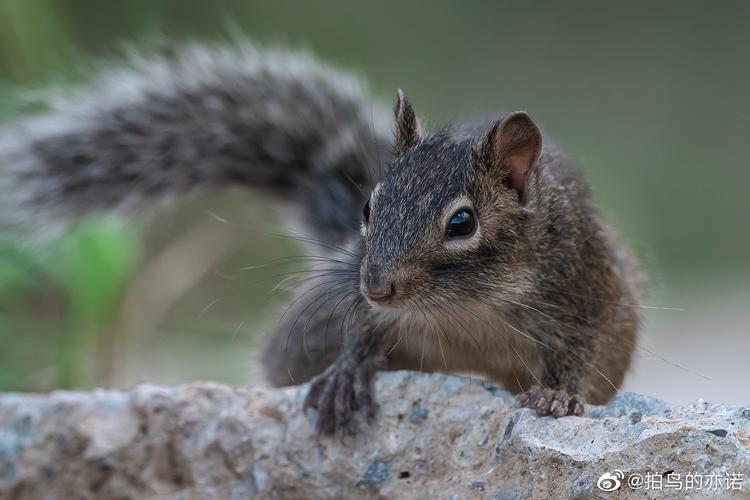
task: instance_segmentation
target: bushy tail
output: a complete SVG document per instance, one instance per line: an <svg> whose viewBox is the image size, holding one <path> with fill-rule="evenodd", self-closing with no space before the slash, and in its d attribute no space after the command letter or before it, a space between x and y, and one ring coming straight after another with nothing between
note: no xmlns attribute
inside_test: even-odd
<svg viewBox="0 0 750 500"><path fill-rule="evenodd" d="M153 56L133 55L126 66L105 71L95 84L49 100L50 111L0 128L0 229L4 235L23 230L53 230L90 211L131 210L200 189L242 186L257 188L280 198L294 211L298 228L315 237L339 243L356 231L361 209L391 147L390 125L382 108L374 107L354 78L325 67L305 56L260 50L246 41L225 47L186 45L167 55Z"/></svg>

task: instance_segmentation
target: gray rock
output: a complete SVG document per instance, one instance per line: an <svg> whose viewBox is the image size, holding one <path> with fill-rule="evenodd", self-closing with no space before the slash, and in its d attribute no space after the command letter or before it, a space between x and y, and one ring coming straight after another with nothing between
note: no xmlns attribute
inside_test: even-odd
<svg viewBox="0 0 750 500"><path fill-rule="evenodd" d="M750 408L714 405L701 401L681 409L635 393L621 394L607 407L587 407L587 417L541 418L529 410L517 408L510 393L478 381L442 375L401 372L380 374L375 391L381 409L373 424L362 424L360 433L340 438L317 437L300 408L307 387L281 389L237 388L199 382L169 389L145 384L130 391L54 392L48 395L0 395L0 498L97 498L253 498L499 498L682 498L700 495L745 498L750 495ZM720 489L685 489L686 474L723 479ZM663 478L661 490L631 490L628 480L649 475ZM617 493L604 492L597 486L606 472L621 483ZM667 479L679 474L683 489L669 488Z"/></svg>

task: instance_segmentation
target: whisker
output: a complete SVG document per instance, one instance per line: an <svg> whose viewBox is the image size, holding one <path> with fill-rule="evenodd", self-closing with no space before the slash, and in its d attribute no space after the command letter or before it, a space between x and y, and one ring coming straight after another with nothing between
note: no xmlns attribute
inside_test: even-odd
<svg viewBox="0 0 750 500"><path fill-rule="evenodd" d="M445 315L449 315L458 326L465 331L474 342L477 347L478 352L481 353L484 364L485 372L487 372L487 362L486 353L474 336L460 319L453 314L454 310L450 303L425 295L422 297L429 302L437 310L442 314L446 321L450 323L450 321ZM471 384L472 378L470 370L469 375L469 380ZM445 307L441 307L441 301ZM450 310L446 309L450 306ZM448 338L446 333L446 339Z"/></svg>
<svg viewBox="0 0 750 500"><path fill-rule="evenodd" d="M199 311L198 316L199 317L200 317L204 314L217 303L221 301L223 297L219 297L211 301Z"/></svg>
<svg viewBox="0 0 750 500"><path fill-rule="evenodd" d="M364 299L363 295L359 295L356 301L355 301L349 306L345 312L344 320L341 325L340 330L340 340L342 345L346 345L350 342L350 338L347 334L351 332L352 326L352 322L357 311L356 307L361 304ZM346 324L346 319L349 314L353 314L352 315L348 324ZM379 327L380 323L374 328L376 329ZM346 325L346 333L343 331Z"/></svg>
<svg viewBox="0 0 750 500"><path fill-rule="evenodd" d="M511 348L515 354L522 363L531 376L532 376L539 386L546 388L545 386L532 370L529 367L525 361L520 355L513 345L509 344Z"/></svg>
<svg viewBox="0 0 750 500"><path fill-rule="evenodd" d="M592 296L588 295L580 294L568 291L559 287L548 287L536 282L535 288L556 293L562 295L580 298L588 300L624 307L631 307L640 309L666 311L685 312L688 308L681 307L646 305L622 302L610 301ZM476 275L477 271L470 269L440 269L438 273L442 275L459 274L471 274ZM477 259L471 262L476 262L484 260L498 260L494 257L483 258ZM495 287L492 283L485 282L479 283L489 287Z"/></svg>
<svg viewBox="0 0 750 500"><path fill-rule="evenodd" d="M310 256L306 257L302 256L292 256L275 259L263 264L242 267L237 270L243 272L267 268L270 267L289 264L306 263L327 263L338 264L354 268L358 268L359 266L353 263L331 258L320 256Z"/></svg>
<svg viewBox="0 0 750 500"><path fill-rule="evenodd" d="M447 362L442 344L441 335L447 340L449 340L449 337L439 322L433 322L432 317L428 315L425 309L425 301L428 297L421 292L417 292L417 304L425 320L433 329L435 328L439 329L437 337L443 363L445 370L448 370Z"/></svg>
<svg viewBox="0 0 750 500"><path fill-rule="evenodd" d="M238 334L240 330L241 330L245 323L245 320L243 320L237 327L234 331L232 336L233 340Z"/></svg>
<svg viewBox="0 0 750 500"><path fill-rule="evenodd" d="M280 233L265 230L232 222L216 214L209 210L205 211L212 217L218 221L246 231L251 231L274 237L290 239L307 243L326 248L359 260L361 258L356 253L334 244L308 236Z"/></svg>
<svg viewBox="0 0 750 500"><path fill-rule="evenodd" d="M614 347L623 352L628 352L631 347L645 352L675 368L708 381L712 381L710 378L701 373L674 362L639 344L636 339L621 339L621 342L626 345ZM487 293L484 295L532 310L557 323L568 328L574 328L573 326L549 315L538 309L519 302L510 300L501 296ZM548 307L553 307L578 318L595 327L602 327L601 323L593 321L574 312L566 309L558 305L549 303L539 303ZM587 335L594 338L597 334L594 332L588 332L584 330L576 329L579 334ZM476 293L475 289L464 288L464 290ZM493 306L478 299L476 299L486 305Z"/></svg>
<svg viewBox="0 0 750 500"><path fill-rule="evenodd" d="M603 373L599 369L570 347L564 344L560 345L572 354L583 362L598 374L603 377L606 382L613 387L616 392L619 392L617 386ZM497 319L505 325L529 340L539 344L554 352L553 348L547 344L527 334L498 316ZM490 326L488 322L477 315L475 313L459 303L453 303L450 305L460 307L475 317L480 321ZM517 352L513 346L509 344L516 354L518 356Z"/></svg>
<svg viewBox="0 0 750 500"><path fill-rule="evenodd" d="M311 313L303 329L302 336L303 348L307 354L306 341L306 336L310 323L320 309L324 306L330 303L331 300L335 300L336 298L341 297L331 310L331 315L333 314L343 300L359 290L355 289L342 287L344 289L337 289L333 297L320 303L316 309ZM327 329L324 333L324 343L327 339ZM331 291L327 293L334 293Z"/></svg>
<svg viewBox="0 0 750 500"><path fill-rule="evenodd" d="M340 283L343 281L340 277L332 280L321 282L306 290L296 297L294 301L289 304L279 319L279 323L283 320L285 316L291 308L297 304L304 296L313 291L327 284L333 283L334 287L336 283Z"/></svg>
<svg viewBox="0 0 750 500"><path fill-rule="evenodd" d="M285 352L288 351L290 341L296 325L299 321L303 314L331 292L335 289L339 289L343 286L348 286L348 283L336 279L331 286L324 291L309 304L305 306L295 319L290 328L290 330L287 336L285 347ZM292 306L299 301L300 297L298 297L293 304L289 306L282 316L282 319ZM303 348L307 355L307 348L306 350L304 331L303 333ZM307 293L313 289L304 292Z"/></svg>
<svg viewBox="0 0 750 500"><path fill-rule="evenodd" d="M479 343L473 334L467 329L465 325L461 322L449 311L445 309L444 313L445 312L451 316L457 324L462 327L462 328L471 338L477 347L480 353L482 349ZM427 297L427 300L435 305L439 308L439 304L435 302L433 298Z"/></svg>
<svg viewBox="0 0 750 500"><path fill-rule="evenodd" d="M326 322L326 326L324 332L324 345L327 345L327 337L331 319L342 302L354 296L359 293L359 287L352 287L348 292L343 295L333 307L332 307ZM308 325L305 326L305 332L307 329Z"/></svg>

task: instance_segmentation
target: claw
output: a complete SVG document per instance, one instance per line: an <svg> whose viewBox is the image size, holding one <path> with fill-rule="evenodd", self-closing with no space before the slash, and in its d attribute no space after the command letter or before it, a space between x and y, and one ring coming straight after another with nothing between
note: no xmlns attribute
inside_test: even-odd
<svg viewBox="0 0 750 500"><path fill-rule="evenodd" d="M563 390L555 390L538 386L534 386L518 396L517 400L522 407L527 407L533 409L541 416L546 416L551 415L555 417L560 417L568 415L583 415L584 411L584 404L582 399L577 395L570 395Z"/></svg>
<svg viewBox="0 0 750 500"><path fill-rule="evenodd" d="M552 403L549 408L550 412L553 416L560 417L565 415L565 412L562 405L559 400L555 399Z"/></svg>
<svg viewBox="0 0 750 500"><path fill-rule="evenodd" d="M361 410L369 420L375 413L376 406L372 400L371 391L372 378L379 368L376 361L354 364L346 358L337 360L324 372L313 379L310 383L310 388L303 404L303 411L307 412L308 408L315 408L318 413L315 428L319 434L350 433L355 431L353 412Z"/></svg>
<svg viewBox="0 0 750 500"><path fill-rule="evenodd" d="M538 399L536 407L537 411L541 414L545 414L547 411L547 402L543 395Z"/></svg>
<svg viewBox="0 0 750 500"><path fill-rule="evenodd" d="M570 401L569 406L568 414L571 415L582 416L584 413L584 405L582 400L577 396L573 396Z"/></svg>

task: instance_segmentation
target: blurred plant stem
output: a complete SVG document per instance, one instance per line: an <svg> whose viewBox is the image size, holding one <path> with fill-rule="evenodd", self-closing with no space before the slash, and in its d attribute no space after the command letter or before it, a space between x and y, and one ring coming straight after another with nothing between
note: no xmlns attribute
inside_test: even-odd
<svg viewBox="0 0 750 500"><path fill-rule="evenodd" d="M65 293L68 300L66 317L58 349L58 386L65 388L81 387L91 384L95 379L93 371L96 364L96 345L105 326L110 319L133 271L138 253L137 237L133 232L107 220L91 220L83 224L53 247L55 257L46 264L49 273Z"/></svg>
<svg viewBox="0 0 750 500"><path fill-rule="evenodd" d="M186 293L195 288L202 278L228 257L239 249L242 243L230 227L219 224L212 218L198 223L177 236L166 248L147 262L132 281L121 302L117 318L99 343L98 370L97 380L109 386L122 386L141 381L136 373L132 373L133 363L128 363L138 355L150 336L156 334L160 325L173 305Z"/></svg>

